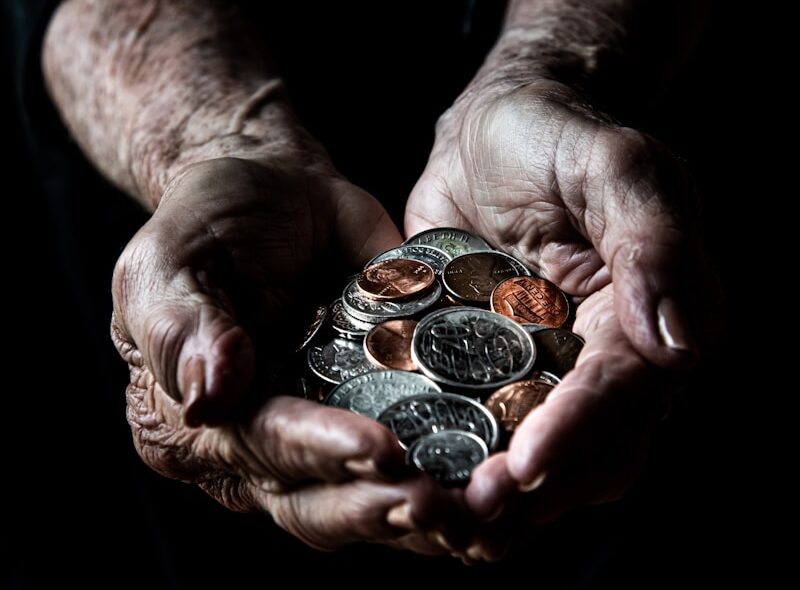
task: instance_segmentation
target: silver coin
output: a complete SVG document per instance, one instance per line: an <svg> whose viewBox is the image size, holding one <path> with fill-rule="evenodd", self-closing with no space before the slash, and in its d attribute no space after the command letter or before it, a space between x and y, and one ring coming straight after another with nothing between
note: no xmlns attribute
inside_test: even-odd
<svg viewBox="0 0 800 590"><path fill-rule="evenodd" d="M474 468L488 457L489 452L485 442L480 437L468 432L453 430L447 430L424 436L416 440L409 448L406 455L408 461L422 471L427 473L436 480L446 485L459 485L468 482Z"/></svg>
<svg viewBox="0 0 800 590"><path fill-rule="evenodd" d="M492 250L492 247L483 239L467 231L455 228L436 228L421 232L409 238L403 245L422 245L431 246L442 250L452 257L478 251Z"/></svg>
<svg viewBox="0 0 800 590"><path fill-rule="evenodd" d="M421 312L435 304L441 295L442 289L441 285L436 281L430 290L418 298L402 301L378 301L370 299L360 293L354 280L345 289L342 296L342 301L345 311L355 318L366 322L379 323L391 319L409 317Z"/></svg>
<svg viewBox="0 0 800 590"><path fill-rule="evenodd" d="M498 250L494 252L504 257L505 257L514 268L520 276L531 276L534 274L525 264L515 257L511 255Z"/></svg>
<svg viewBox="0 0 800 590"><path fill-rule="evenodd" d="M340 336L348 339L359 340L365 337L366 335L376 324L368 322L356 318L346 312L341 299L337 299L334 303L331 304L329 313L331 324L334 329Z"/></svg>
<svg viewBox="0 0 800 590"><path fill-rule="evenodd" d="M374 371L351 378L335 387L326 397L323 403L326 405L346 409L376 419L388 407L407 398L426 393L441 393L440 387L431 380L422 375L406 371L390 369Z"/></svg>
<svg viewBox="0 0 800 590"><path fill-rule="evenodd" d="M506 317L489 311L471 307L453 307L430 313L417 324L412 340L412 357L420 371L438 383L465 389L495 389L500 386L523 378L531 369L536 358L536 348L530 335L516 322Z"/></svg>
<svg viewBox="0 0 800 590"><path fill-rule="evenodd" d="M584 339L575 333L563 329L549 328L534 333L532 336L536 344L538 355L536 362L536 368L541 371L546 371L561 378L575 366L577 359L585 343Z"/></svg>
<svg viewBox="0 0 800 590"><path fill-rule="evenodd" d="M309 368L319 377L325 381L336 384L340 383L355 376L374 370L364 354L362 343L340 338L336 338L326 344L309 348L307 357Z"/></svg>
<svg viewBox="0 0 800 590"><path fill-rule="evenodd" d="M313 322L309 325L298 346L294 351L298 353L302 352L315 338L319 334L322 327L325 323L329 314L329 306L320 306L315 310Z"/></svg>
<svg viewBox="0 0 800 590"><path fill-rule="evenodd" d="M365 267L380 261L398 258L403 258L421 261L426 263L433 268L437 276L441 274L445 266L453 257L441 249L426 245L410 245L404 245L385 251L369 261Z"/></svg>
<svg viewBox="0 0 800 590"><path fill-rule="evenodd" d="M554 374L550 372L541 370L534 370L527 378L527 380L535 381L539 381L550 385L555 386L561 383L561 378Z"/></svg>
<svg viewBox="0 0 800 590"><path fill-rule="evenodd" d="M377 420L394 432L404 449L421 436L445 430L458 430L473 433L482 439L489 449L494 449L498 441L499 426L491 412L477 401L466 396L448 393L424 394L408 398L392 405L380 414Z"/></svg>

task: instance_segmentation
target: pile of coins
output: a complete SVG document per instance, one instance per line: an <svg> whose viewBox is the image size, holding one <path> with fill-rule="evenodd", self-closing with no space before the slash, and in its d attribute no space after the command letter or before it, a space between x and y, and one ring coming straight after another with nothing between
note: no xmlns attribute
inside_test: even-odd
<svg viewBox="0 0 800 590"><path fill-rule="evenodd" d="M316 315L298 350L306 350L308 367L318 383L310 389L323 404L352 411L379 421L395 433L406 452L407 461L446 485L464 485L475 467L506 442L523 417L543 401L574 364L584 340L566 328L572 319L568 297L554 284L534 274L518 259L496 250L479 237L463 230L443 228L425 231L372 259L345 287L340 298L316 310Z"/></svg>

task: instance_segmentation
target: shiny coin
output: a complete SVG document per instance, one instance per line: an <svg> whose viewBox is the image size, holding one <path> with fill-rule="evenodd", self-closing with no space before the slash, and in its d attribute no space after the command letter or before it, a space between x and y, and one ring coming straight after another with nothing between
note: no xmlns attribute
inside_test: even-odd
<svg viewBox="0 0 800 590"><path fill-rule="evenodd" d="M372 366L365 357L362 343L350 340L337 338L324 345L308 348L308 366L319 377L328 382L337 384L353 377L373 370Z"/></svg>
<svg viewBox="0 0 800 590"><path fill-rule="evenodd" d="M429 289L435 280L435 273L429 265L421 261L402 258L393 258L374 263L366 267L357 277L356 284L359 291L370 299L395 301L407 299L424 292Z"/></svg>
<svg viewBox="0 0 800 590"><path fill-rule="evenodd" d="M434 247L442 250L452 257L456 257L471 252L491 250L491 246L481 238L467 231L453 228L437 228L421 232L409 238L403 245L425 245Z"/></svg>
<svg viewBox="0 0 800 590"><path fill-rule="evenodd" d="M552 383L539 379L528 379L528 380L511 383L501 388L489 397L485 404L487 408L495 417L501 428L508 432L513 432L531 410L543 403L554 387Z"/></svg>
<svg viewBox="0 0 800 590"><path fill-rule="evenodd" d="M406 448L417 439L425 435L445 430L459 430L472 433L480 437L487 445L489 449L494 449L498 442L499 429L494 417L484 406L472 399L465 396L447 393L417 395L399 402L389 407L380 414L378 420L395 433L402 446Z"/></svg>
<svg viewBox="0 0 800 590"><path fill-rule="evenodd" d="M455 307L434 312L419 321L412 340L412 357L421 372L439 383L466 389L492 389L523 378L532 368L537 353L530 335L519 324L508 318L488 311L470 307Z"/></svg>
<svg viewBox="0 0 800 590"><path fill-rule="evenodd" d="M503 281L497 285L491 295L491 310L511 318L520 323L534 323L556 328L562 326L567 320L569 313L569 307L566 295L555 285L546 279L531 277L513 277Z"/></svg>
<svg viewBox="0 0 800 590"><path fill-rule="evenodd" d="M352 378L336 386L328 395L323 402L327 405L345 409L376 419L386 409L396 403L414 396L427 393L437 393L441 391L440 387L426 377L420 374L397 370L383 370L366 373Z"/></svg>
<svg viewBox="0 0 800 590"><path fill-rule="evenodd" d="M413 316L431 307L440 297L442 289L437 280L433 283L433 287L426 293L417 298L403 301L378 301L367 298L359 292L355 280L345 288L342 297L342 301L345 311L357 319L368 322L379 323L387 320Z"/></svg>
<svg viewBox="0 0 800 590"><path fill-rule="evenodd" d="M494 252L478 252L463 255L455 258L446 266L442 276L442 280L447 290L459 299L475 303L488 303L495 287L507 278L517 276L518 272L506 257Z"/></svg>
<svg viewBox="0 0 800 590"><path fill-rule="evenodd" d="M533 370L526 380L541 381L551 384L551 385L555 386L561 383L561 378L547 371L543 371Z"/></svg>
<svg viewBox="0 0 800 590"><path fill-rule="evenodd" d="M495 251L495 253L501 256L506 258L510 264L514 267L518 275L523 276L531 276L532 274L531 270L521 261L515 257L506 253L499 251Z"/></svg>
<svg viewBox="0 0 800 590"><path fill-rule="evenodd" d="M398 258L403 258L416 260L424 262L430 266L434 271L436 275L440 275L446 265L453 257L442 250L431 246L421 245L402 245L380 254L371 260L367 265L368 266L381 261Z"/></svg>
<svg viewBox="0 0 800 590"><path fill-rule="evenodd" d="M458 485L467 483L475 467L488 457L489 452L485 442L480 438L472 433L454 430L447 430L424 436L416 440L409 448L406 455L409 462L438 481L445 485Z"/></svg>
<svg viewBox="0 0 800 590"><path fill-rule="evenodd" d="M403 319L399 320L390 320L377 325L368 333L364 341L364 348L367 359L375 366L380 369L398 369L406 371L416 371L416 365L411 356L411 343L414 330L417 324L414 320Z"/></svg>
<svg viewBox="0 0 800 590"><path fill-rule="evenodd" d="M584 340L579 336L569 331L561 329L548 329L535 332L532 336L536 344L537 355L536 364L536 369L550 372L559 377L563 376L574 367L578 356L584 345Z"/></svg>
<svg viewBox="0 0 800 590"><path fill-rule="evenodd" d="M349 339L361 340L376 324L358 319L346 312L341 299L337 299L330 307L330 314L331 324L335 331L342 337Z"/></svg>
<svg viewBox="0 0 800 590"><path fill-rule="evenodd" d="M321 328L324 324L329 314L329 310L328 306L320 306L315 310L314 319L307 329L303 337L299 346L297 347L296 352L300 352L308 346L319 332Z"/></svg>

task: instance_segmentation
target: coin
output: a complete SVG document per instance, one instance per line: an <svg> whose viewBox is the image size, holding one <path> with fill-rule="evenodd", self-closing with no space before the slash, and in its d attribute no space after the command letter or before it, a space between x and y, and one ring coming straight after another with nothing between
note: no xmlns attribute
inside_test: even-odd
<svg viewBox="0 0 800 590"><path fill-rule="evenodd" d="M457 485L467 483L475 467L488 457L489 452L485 442L477 436L468 432L453 430L448 430L430 434L417 439L409 448L406 455L409 462L441 483L447 485Z"/></svg>
<svg viewBox="0 0 800 590"><path fill-rule="evenodd" d="M542 324L532 323L523 323L522 326L528 333L533 334L533 333L544 329L548 329L549 327Z"/></svg>
<svg viewBox="0 0 800 590"><path fill-rule="evenodd" d="M368 322L379 323L386 320L413 316L432 306L440 297L442 289L437 280L433 283L433 287L426 293L418 298L401 301L378 301L367 298L359 292L355 280L345 288L342 297L342 301L345 311L357 319Z"/></svg>
<svg viewBox="0 0 800 590"><path fill-rule="evenodd" d="M429 314L419 321L412 340L412 357L421 372L439 383L466 389L492 389L523 378L532 368L537 353L530 335L517 323L506 317L489 311L471 307L456 307L440 310Z"/></svg>
<svg viewBox="0 0 800 590"><path fill-rule="evenodd" d="M552 328L539 331L532 334L537 350L536 369L550 372L558 377L562 377L574 367L578 356L584 345L584 340L578 335L566 330Z"/></svg>
<svg viewBox="0 0 800 590"><path fill-rule="evenodd" d="M429 289L435 280L435 273L429 265L421 261L402 258L395 258L382 261L369 265L357 276L356 283L359 291L371 299L380 300L403 300L424 292Z"/></svg>
<svg viewBox="0 0 800 590"><path fill-rule="evenodd" d="M528 277L513 277L503 281L496 286L491 296L491 310L511 318L520 323L535 323L555 328L562 326L567 320L569 313L568 301L566 295L554 284L542 278Z"/></svg>
<svg viewBox="0 0 800 590"><path fill-rule="evenodd" d="M345 338L361 340L376 324L358 319L346 312L341 299L337 299L330 307L330 312L331 324L334 329L340 336Z"/></svg>
<svg viewBox="0 0 800 590"><path fill-rule="evenodd" d="M439 386L423 375L399 370L381 370L366 373L352 378L336 386L326 397L323 403L330 406L346 409L376 419L385 409L402 400L425 393L436 393L441 391Z"/></svg>
<svg viewBox="0 0 800 590"><path fill-rule="evenodd" d="M561 378L547 371L533 370L526 380L539 380L552 385L555 386L561 383Z"/></svg>
<svg viewBox="0 0 800 590"><path fill-rule="evenodd" d="M433 268L436 275L440 275L448 262L452 259L451 255L440 249L432 246L422 245L413 245L409 244L400 246L386 251L380 254L367 263L367 266L387 259L402 258L417 260L424 262Z"/></svg>
<svg viewBox="0 0 800 590"><path fill-rule="evenodd" d="M406 371L416 371L416 366L411 356L411 340L417 321L406 319L399 320L390 320L377 325L368 333L364 341L364 348L367 359L376 367L382 369L398 369Z"/></svg>
<svg viewBox="0 0 800 590"><path fill-rule="evenodd" d="M373 370L372 366L365 357L362 344L354 341L340 338L336 338L326 344L309 348L307 357L309 368L319 377L328 382L338 384L350 378Z"/></svg>
<svg viewBox="0 0 800 590"><path fill-rule="evenodd" d="M477 303L488 303L494 288L505 279L518 275L517 271L507 258L499 255L495 252L475 252L456 257L446 266L442 276L443 283L449 292L460 299Z"/></svg>
<svg viewBox="0 0 800 590"><path fill-rule="evenodd" d="M531 270L521 261L515 257L504 252L495 250L494 253L503 257L507 259L510 264L514 267L518 275L523 276L531 276L532 274Z"/></svg>
<svg viewBox="0 0 800 590"><path fill-rule="evenodd" d="M319 331L324 324L328 316L329 312L328 306L320 306L315 310L314 319L307 329L301 341L300 345L296 348L295 352L300 352L305 349L319 332Z"/></svg>
<svg viewBox="0 0 800 590"><path fill-rule="evenodd" d="M456 257L471 252L491 250L491 246L483 239L471 233L464 230L453 228L436 228L421 232L409 238L403 245L425 245L434 247L442 250L452 257Z"/></svg>
<svg viewBox="0 0 800 590"><path fill-rule="evenodd" d="M498 390L487 399L485 405L494 416L501 427L508 432L513 432L531 410L543 403L555 385L540 379L529 379L508 384Z"/></svg>
<svg viewBox="0 0 800 590"><path fill-rule="evenodd" d="M498 441L499 429L494 416L482 405L469 397L448 393L424 394L408 398L392 405L381 413L377 420L395 433L401 445L405 448L422 436L444 430L459 430L472 433L480 437L487 445L488 449L494 449Z"/></svg>

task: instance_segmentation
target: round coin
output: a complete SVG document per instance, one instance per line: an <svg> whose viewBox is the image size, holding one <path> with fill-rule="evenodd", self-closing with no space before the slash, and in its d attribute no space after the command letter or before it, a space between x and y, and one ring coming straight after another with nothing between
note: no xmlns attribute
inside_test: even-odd
<svg viewBox="0 0 800 590"><path fill-rule="evenodd" d="M479 390L492 389L523 378L532 368L536 355L536 349L530 336L519 324L504 316L473 307L454 307L433 312L418 322L412 341L412 357L420 371L437 382L458 388Z"/></svg>
<svg viewBox="0 0 800 590"><path fill-rule="evenodd" d="M335 331L342 337L349 339L359 340L363 339L366 335L376 324L358 319L347 313L340 298L330 305L330 314L331 324Z"/></svg>
<svg viewBox="0 0 800 590"><path fill-rule="evenodd" d="M426 293L417 298L403 301L380 301L369 299L360 293L354 280L345 289L342 296L342 302L346 312L357 319L375 324L386 320L413 316L427 309L437 302L442 292L442 288L437 281L433 283L433 288Z"/></svg>
<svg viewBox="0 0 800 590"><path fill-rule="evenodd" d="M529 268L525 264L515 257L511 255L501 251L493 251L497 254L501 256L506 258L510 264L514 267L518 275L523 276L530 276L533 274Z"/></svg>
<svg viewBox="0 0 800 590"><path fill-rule="evenodd" d="M472 433L480 437L487 445L488 449L494 449L498 443L499 429L494 416L482 405L469 397L447 393L416 395L394 404L383 411L377 420L394 432L404 449L421 436L445 430L459 430Z"/></svg>
<svg viewBox="0 0 800 590"><path fill-rule="evenodd" d="M366 336L364 342L364 348L367 359L375 366L380 369L398 369L406 371L416 371L416 366L411 356L411 343L414 330L417 324L415 320L402 319L398 320L390 320L377 325Z"/></svg>
<svg viewBox="0 0 800 590"><path fill-rule="evenodd" d="M366 358L361 343L340 338L336 338L324 345L315 346L308 349L308 364L310 369L319 377L325 381L336 384L340 383L350 378L373 370L372 366Z"/></svg>
<svg viewBox="0 0 800 590"><path fill-rule="evenodd" d="M584 345L584 340L575 333L561 329L545 329L532 334L537 349L536 369L549 372L560 378L573 368L580 352Z"/></svg>
<svg viewBox="0 0 800 590"><path fill-rule="evenodd" d="M529 379L508 384L498 390L488 398L485 404L487 408L495 417L501 428L508 432L513 432L531 410L543 403L554 387L552 383L539 379Z"/></svg>
<svg viewBox="0 0 800 590"><path fill-rule="evenodd" d="M507 278L517 276L518 272L506 257L495 252L477 252L456 257L446 266L442 276L442 280L447 290L456 297L463 300L476 303L488 303L495 287Z"/></svg>
<svg viewBox="0 0 800 590"><path fill-rule="evenodd" d="M483 239L471 233L464 230L453 228L436 228L421 232L409 238L403 245L425 245L434 247L442 250L452 257L456 257L471 252L491 250L491 246Z"/></svg>
<svg viewBox="0 0 800 590"><path fill-rule="evenodd" d="M408 398L425 393L437 393L441 391L438 385L423 375L399 370L381 370L366 373L352 378L336 386L326 397L323 403L329 406L346 409L376 419L387 408L396 403Z"/></svg>
<svg viewBox="0 0 800 590"><path fill-rule="evenodd" d="M417 260L424 262L432 267L437 276L441 274L445 266L453 257L444 251L434 247L425 245L414 245L408 244L391 249L380 254L367 263L368 266L381 261L398 258L403 258Z"/></svg>
<svg viewBox="0 0 800 590"><path fill-rule="evenodd" d="M489 452L485 442L480 438L472 433L454 430L447 430L424 436L416 440L409 448L406 455L409 462L444 485L461 485L469 481L471 474L475 467L488 457Z"/></svg>
<svg viewBox="0 0 800 590"><path fill-rule="evenodd" d="M319 332L321 328L324 324L329 314L329 306L320 306L315 310L314 319L307 329L304 335L295 351L299 353L307 347Z"/></svg>
<svg viewBox="0 0 800 590"><path fill-rule="evenodd" d="M507 279L497 285L491 295L491 311L502 314L521 323L534 323L556 328L562 326L567 320L569 313L569 307L567 297L556 285L542 278L520 276Z"/></svg>
<svg viewBox="0 0 800 590"><path fill-rule="evenodd" d="M359 291L371 299L392 301L407 299L424 292L429 289L435 280L435 273L429 265L421 261L402 258L392 258L369 265L357 276L356 283Z"/></svg>

